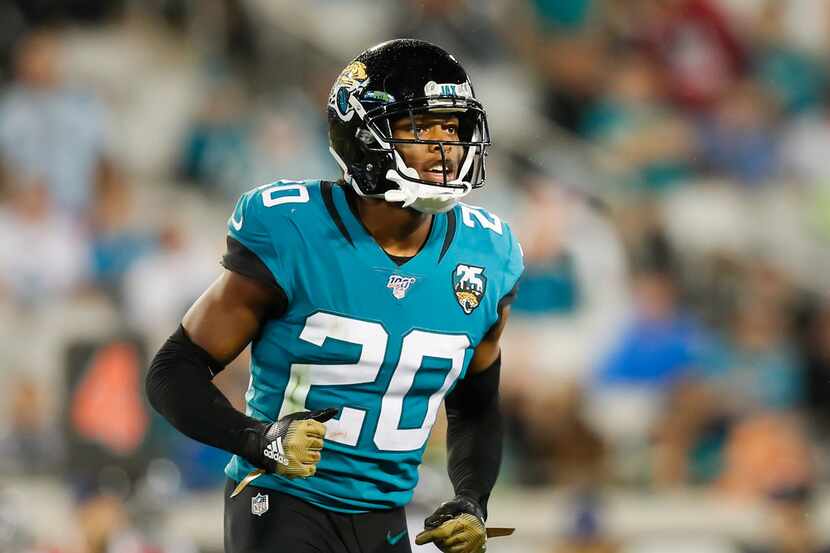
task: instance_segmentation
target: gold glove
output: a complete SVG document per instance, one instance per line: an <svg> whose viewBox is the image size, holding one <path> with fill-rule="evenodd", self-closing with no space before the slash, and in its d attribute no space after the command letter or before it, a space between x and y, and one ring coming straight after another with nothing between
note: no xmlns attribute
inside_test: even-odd
<svg viewBox="0 0 830 553"><path fill-rule="evenodd" d="M421 545L432 542L444 553L480 553L486 550L486 530L482 521L474 515L469 513L462 513L457 516L448 520L436 528L424 530L416 536L416 544Z"/></svg>
<svg viewBox="0 0 830 553"><path fill-rule="evenodd" d="M472 498L464 495L457 495L456 497L443 503L429 516L424 520L425 530L416 536L416 544L420 545L432 542L445 553L480 553L486 550L487 533L484 523L484 512L480 504Z"/></svg>
<svg viewBox="0 0 830 553"><path fill-rule="evenodd" d="M337 414L338 408L328 408L320 410L293 413L285 416L278 421L264 427L259 439L259 445L255 459L249 459L256 465L262 467L251 472L238 484L231 497L238 495L245 487L262 474L275 473L288 478L306 478L314 475L321 456L326 429L324 423Z"/></svg>

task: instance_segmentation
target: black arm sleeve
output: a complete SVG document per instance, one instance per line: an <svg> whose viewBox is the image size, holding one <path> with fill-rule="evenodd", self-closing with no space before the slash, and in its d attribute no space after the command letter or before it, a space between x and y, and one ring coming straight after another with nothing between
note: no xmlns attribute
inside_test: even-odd
<svg viewBox="0 0 830 553"><path fill-rule="evenodd" d="M145 387L150 404L176 428L186 435L200 442L234 453L254 462L258 458L259 438L267 425L243 414L235 409L212 381L213 376L224 368L210 354L190 340L181 324L176 332L169 338L154 357L146 378Z"/></svg>
<svg viewBox="0 0 830 553"><path fill-rule="evenodd" d="M479 373L471 375L461 381L445 400L448 422L447 437L448 459L448 473L456 494L466 496L478 502L486 518L489 495L496 481L501 466L503 434L498 392L500 368L500 355L490 367Z"/></svg>

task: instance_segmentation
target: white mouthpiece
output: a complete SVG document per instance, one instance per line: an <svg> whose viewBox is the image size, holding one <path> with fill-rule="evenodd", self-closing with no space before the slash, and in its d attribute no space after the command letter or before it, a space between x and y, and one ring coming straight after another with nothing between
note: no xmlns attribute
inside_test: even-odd
<svg viewBox="0 0 830 553"><path fill-rule="evenodd" d="M406 200L406 194L401 190L397 189L395 190L389 190L384 193L384 199L388 202L402 202Z"/></svg>

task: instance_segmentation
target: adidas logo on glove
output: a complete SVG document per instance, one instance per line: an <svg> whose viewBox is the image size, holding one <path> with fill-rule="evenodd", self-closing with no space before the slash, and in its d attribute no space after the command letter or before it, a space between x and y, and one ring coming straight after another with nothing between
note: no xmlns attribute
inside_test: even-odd
<svg viewBox="0 0 830 553"><path fill-rule="evenodd" d="M289 461L285 454L282 444L282 438L278 437L275 441L270 442L266 447L263 453L265 457L269 458L283 465L287 466L289 465Z"/></svg>

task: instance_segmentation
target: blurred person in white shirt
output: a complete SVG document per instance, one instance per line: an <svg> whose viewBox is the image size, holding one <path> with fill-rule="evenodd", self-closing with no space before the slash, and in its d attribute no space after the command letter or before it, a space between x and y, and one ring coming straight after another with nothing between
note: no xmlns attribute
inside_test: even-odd
<svg viewBox="0 0 830 553"><path fill-rule="evenodd" d="M49 29L34 30L21 39L14 53L14 79L0 99L0 157L5 168L12 173L23 174L40 179L52 195L58 207L79 215L83 214L94 192L94 186L102 172L112 165L105 155L107 114L104 105L85 87L68 84L60 71L61 41L57 32Z"/></svg>
<svg viewBox="0 0 830 553"><path fill-rule="evenodd" d="M79 225L68 215L55 209L51 195L43 181L16 181L11 184L9 200L0 206L0 234L4 237L0 244L0 266L5 268L0 279L0 296L7 296L12 303L39 306L66 299L83 287L86 281L90 260L90 254L85 235Z"/></svg>
<svg viewBox="0 0 830 553"><path fill-rule="evenodd" d="M157 251L142 258L134 263L125 275L123 291L127 318L130 324L149 337L151 343L160 343L165 338L158 333L180 318L190 304L213 279L220 254L211 250L210 245L201 242L181 228L173 224L162 230Z"/></svg>

